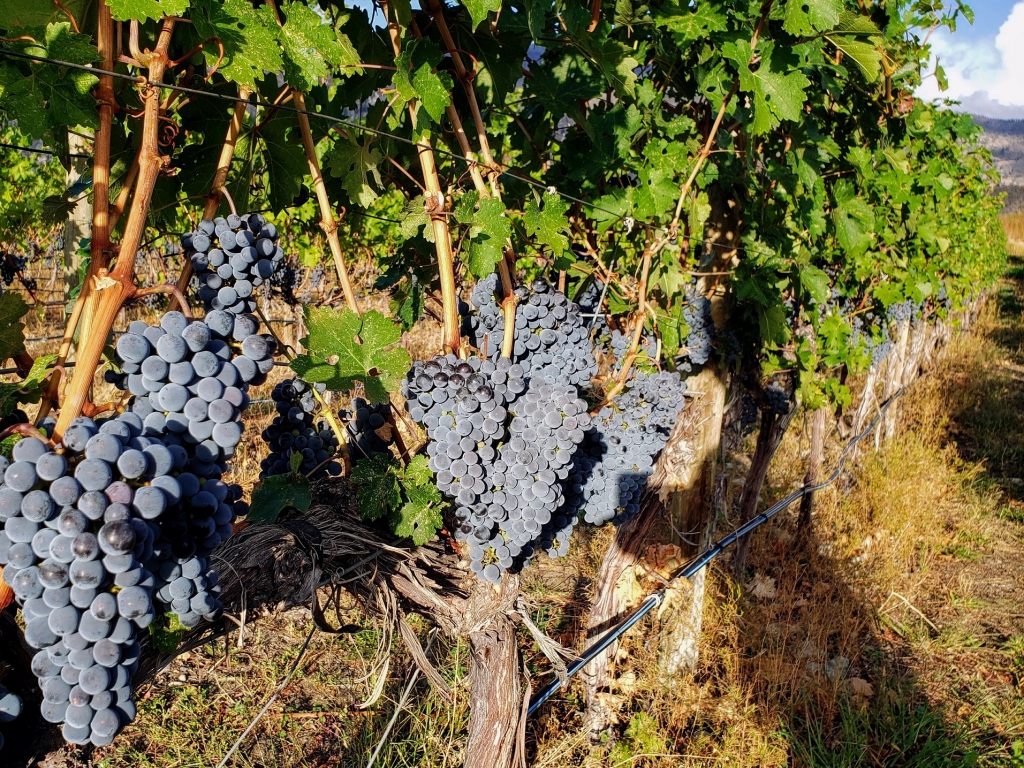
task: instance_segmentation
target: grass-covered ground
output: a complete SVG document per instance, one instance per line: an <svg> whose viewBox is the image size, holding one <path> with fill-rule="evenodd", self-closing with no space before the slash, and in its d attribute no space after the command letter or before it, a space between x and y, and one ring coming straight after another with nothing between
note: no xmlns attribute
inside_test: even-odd
<svg viewBox="0 0 1024 768"><path fill-rule="evenodd" d="M730 579L727 560L711 568L699 667L692 679L660 680L656 666L659 624L652 618L628 635L619 659L617 688L603 697L618 721L593 741L583 720L580 690L573 687L531 723L532 764L538 766L1024 766L1024 261L1018 259L972 331L955 340L902 402L901 432L877 452L869 451L844 482L819 495L811 539L797 535L795 513L785 513L756 535L750 556L751 578L743 585ZM308 610L248 617L244 638L184 655L139 694L139 718L112 747L92 755L93 763L110 768L216 766L289 671L312 626ZM379 635L344 603L338 617L367 627L352 635L314 634L291 682L231 759L234 766L365 766L391 718L410 674L409 660L396 650L386 669L376 665ZM430 653L457 695L448 705L418 681L375 762L375 766L459 766L466 720L467 648L437 639ZM600 531L579 537L572 558L533 568L524 580L536 622L563 644L580 648L590 582L610 534ZM770 472L763 504L785 495L802 479L809 437L799 415ZM745 465L743 455L729 456L729 502L736 501ZM240 481L253 482L259 456L255 444L236 466ZM842 445L833 433L826 461L830 467ZM383 676L383 694L373 704L362 706ZM542 658L532 660L541 675L548 669ZM252 435L268 417L256 414ZM65 765L81 764L69 753Z"/></svg>

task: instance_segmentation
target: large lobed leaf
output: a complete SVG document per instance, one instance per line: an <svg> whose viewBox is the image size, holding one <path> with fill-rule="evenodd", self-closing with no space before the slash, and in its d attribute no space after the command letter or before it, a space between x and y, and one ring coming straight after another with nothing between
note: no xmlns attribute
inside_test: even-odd
<svg viewBox="0 0 1024 768"><path fill-rule="evenodd" d="M329 389L336 391L350 391L358 381L363 383L367 399L374 403L388 402L389 394L398 390L401 381L411 365L411 357L405 349L395 347L401 336L401 327L374 309L361 316L347 308L337 309L307 306L304 311L309 334L302 342L308 352L293 359L291 366L296 373L309 382L326 384Z"/></svg>

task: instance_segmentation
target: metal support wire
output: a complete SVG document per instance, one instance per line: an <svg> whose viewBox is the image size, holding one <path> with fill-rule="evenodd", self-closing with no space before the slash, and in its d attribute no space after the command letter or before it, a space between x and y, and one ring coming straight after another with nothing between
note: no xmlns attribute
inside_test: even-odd
<svg viewBox="0 0 1024 768"><path fill-rule="evenodd" d="M697 555L673 574L662 588L648 596L638 608L617 626L583 652L579 659L569 666L565 680L553 680L538 691L530 703L527 715L533 715L571 677L579 672L623 635L663 601L668 587L680 578L690 578L704 568L726 549L745 536L751 533L778 513L806 495L822 489L832 484L841 476L851 451L857 444L874 430L892 403L906 393L906 387L902 387L880 406L875 417L865 430L848 442L842 453L835 469L829 477L820 483L799 489L770 507L756 517L731 532L706 551Z"/></svg>
<svg viewBox="0 0 1024 768"><path fill-rule="evenodd" d="M143 86L154 87L231 103L244 102L254 107L259 107L311 117L336 125L342 125L353 130L412 146L418 145L415 140L333 115L302 109L285 104L275 104L252 97L248 98L193 88L172 83L150 82L143 77L63 60L16 51L0 47L0 56L4 56L86 72L95 75L104 75ZM500 175L545 191L551 192L564 199L609 215L617 221L623 218L621 214L584 199L574 196L528 176L525 171L512 167L501 169ZM774 251L700 239L692 237L691 242L751 253L774 255ZM477 161L435 145L433 153L474 165ZM651 230L658 228L649 222L635 222L634 225Z"/></svg>

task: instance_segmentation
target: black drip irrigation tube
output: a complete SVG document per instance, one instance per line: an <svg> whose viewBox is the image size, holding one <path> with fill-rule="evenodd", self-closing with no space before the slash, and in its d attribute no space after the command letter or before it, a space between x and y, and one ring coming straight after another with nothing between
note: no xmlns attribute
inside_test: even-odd
<svg viewBox="0 0 1024 768"><path fill-rule="evenodd" d="M905 393L907 387L902 387L880 406L877 413L866 429L848 442L841 455L837 466L830 476L821 483L804 487L792 493L722 538L706 551L696 556L670 576L662 588L651 594L623 621L583 652L581 656L569 666L564 680L555 679L540 689L530 702L527 715L531 716L556 692L565 686L569 679L579 672L614 643L664 600L668 587L679 579L692 577L714 560L728 548L804 496L822 489L834 483L842 473L850 453L857 444L874 430L891 404Z"/></svg>

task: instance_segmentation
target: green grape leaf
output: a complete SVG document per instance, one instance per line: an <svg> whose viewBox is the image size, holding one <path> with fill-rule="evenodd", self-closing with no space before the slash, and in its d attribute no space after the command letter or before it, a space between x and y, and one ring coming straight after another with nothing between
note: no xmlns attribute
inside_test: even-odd
<svg viewBox="0 0 1024 768"><path fill-rule="evenodd" d="M443 58L439 49L430 40L419 40L410 43L395 61L397 69L393 77L393 82L403 100L407 102L419 98L424 109L435 122L439 122L451 101L452 79L446 72L435 72L434 68Z"/></svg>
<svg viewBox="0 0 1024 768"><path fill-rule="evenodd" d="M161 654L173 654L179 646L184 635L187 630L181 623L177 615L167 611L149 625L149 631L153 644Z"/></svg>
<svg viewBox="0 0 1024 768"><path fill-rule="evenodd" d="M430 483L420 485L403 483L403 490L406 501L398 511L393 522L393 530L396 535L410 538L416 546L421 546L430 540L443 525L443 520L441 515L442 499L438 489Z"/></svg>
<svg viewBox="0 0 1024 768"><path fill-rule="evenodd" d="M681 7L677 2L667 2L653 13L656 26L667 28L671 33L678 47L684 49L697 41L708 37L709 33L726 31L728 27L726 14L710 3L699 3L693 13L688 7Z"/></svg>
<svg viewBox="0 0 1024 768"><path fill-rule="evenodd" d="M0 295L0 362L16 356L25 351L24 338L25 325L20 321L30 309L20 294L13 291L6 291Z"/></svg>
<svg viewBox="0 0 1024 768"><path fill-rule="evenodd" d="M800 268L800 278L803 286L817 304L824 306L828 300L829 296L829 292L830 280L827 274L819 268L811 265L805 265Z"/></svg>
<svg viewBox="0 0 1024 768"><path fill-rule="evenodd" d="M877 44L858 40L851 37L835 34L825 36L829 41L855 63L869 82L878 80L881 69L881 53Z"/></svg>
<svg viewBox="0 0 1024 768"><path fill-rule="evenodd" d="M423 229L423 237L430 242L435 242L430 218L426 211L424 197L421 195L409 200L403 210L404 217L400 226L400 231L403 237L407 239L414 237Z"/></svg>
<svg viewBox="0 0 1024 768"><path fill-rule="evenodd" d="M269 187L268 202L272 208L281 209L289 207L301 191L303 178L310 172L304 149L297 139L292 138L292 129L296 124L293 115L282 114L263 125L259 132L265 144L266 150L263 154L266 166Z"/></svg>
<svg viewBox="0 0 1024 768"><path fill-rule="evenodd" d="M40 212L40 217L43 222L50 224L58 224L66 221L71 213L77 206L77 201L69 201L65 195L50 195L43 199Z"/></svg>
<svg viewBox="0 0 1024 768"><path fill-rule="evenodd" d="M362 518L368 521L373 521L389 516L402 506L402 495L397 474L397 461L388 453L375 453L356 462L353 467L350 479L357 488L357 498Z"/></svg>
<svg viewBox="0 0 1024 768"><path fill-rule="evenodd" d="M847 179L841 179L835 184L834 193L836 205L833 211L833 219L839 244L849 256L856 257L866 252L872 241L871 237L875 224L874 214L869 204L857 195L852 184Z"/></svg>
<svg viewBox="0 0 1024 768"><path fill-rule="evenodd" d="M189 17L201 38L218 38L224 47L224 59L220 63L218 72L233 82L253 88L264 76L264 72L279 72L284 66L278 41L279 29L277 23L269 23L265 15L260 13L246 0L193 0L193 10ZM214 66L219 60L218 46L206 46L204 52L208 66Z"/></svg>
<svg viewBox="0 0 1024 768"><path fill-rule="evenodd" d="M810 85L808 78L797 69L788 67L784 60L789 57L775 48L774 42L765 42L761 47L761 58L756 71L750 69L752 54L748 42L740 40L723 45L722 50L724 55L735 63L739 71L741 90L752 94L754 106L751 128L755 135L765 134L785 120L796 121L800 119L805 101L805 91Z"/></svg>
<svg viewBox="0 0 1024 768"><path fill-rule="evenodd" d="M461 223L470 225L468 251L464 259L472 274L478 278L483 278L493 273L496 265L503 257L502 249L511 234L511 223L505 215L506 210L503 203L495 198L486 198L479 201L479 195L474 191L463 196L455 212L457 220Z"/></svg>
<svg viewBox="0 0 1024 768"><path fill-rule="evenodd" d="M0 30L12 31L26 29L44 29L51 21L67 20L65 12L59 8L54 3L37 0L4 0L0 5ZM85 14L87 7L91 4L91 0L64 0L61 5L77 19L81 19Z"/></svg>
<svg viewBox="0 0 1024 768"><path fill-rule="evenodd" d="M96 102L90 91L99 79L89 72L41 64L32 68L31 74L27 76L14 64L6 64L0 68L0 102L7 114L16 115L19 129L34 139L44 139L48 129L59 131L68 127L98 128ZM88 36L73 32L69 22L59 22L47 26L43 45L31 44L25 47L26 53L69 61L76 64L91 64L102 60Z"/></svg>
<svg viewBox="0 0 1024 768"><path fill-rule="evenodd" d="M43 391L43 384L50 372L48 368L56 359L55 353L36 358L26 378L20 382L0 383L0 418L5 418L12 413L19 404L32 403L38 401Z"/></svg>
<svg viewBox="0 0 1024 768"><path fill-rule="evenodd" d="M301 341L308 353L296 357L290 365L301 377L312 383L325 383L329 389L336 391L350 391L358 380L363 383L367 399L374 404L388 402L390 392L397 391L411 364L410 353L404 349L393 347L401 339L401 327L374 309L361 316L347 308L335 309L307 305L304 310L309 335Z"/></svg>
<svg viewBox="0 0 1024 768"><path fill-rule="evenodd" d="M621 99L635 97L637 76L635 70L641 65L633 55L634 51L632 47L612 37L612 27L603 19L592 33L587 28L590 23L590 14L581 6L570 6L563 12L573 44L586 55L599 70Z"/></svg>
<svg viewBox="0 0 1024 768"><path fill-rule="evenodd" d="M841 12L843 8L843 0L787 0L785 7L785 14L783 26L786 31L795 36L811 36L818 32L832 29L839 21Z"/></svg>
<svg viewBox="0 0 1024 768"><path fill-rule="evenodd" d="M551 7L551 0L524 0L527 12L527 22L531 38L537 42L543 33L545 26L545 17L546 13Z"/></svg>
<svg viewBox="0 0 1024 768"><path fill-rule="evenodd" d="M378 167L383 158L377 148L371 148L371 139L364 145L360 145L352 135L347 141L343 139L336 142L326 157L332 175L341 179L343 187L353 201L365 208L372 204L379 196L375 190L384 187Z"/></svg>
<svg viewBox="0 0 1024 768"><path fill-rule="evenodd" d="M424 289L422 283L413 275L408 280L404 280L394 291L389 305L392 315L401 321L403 331L409 331L418 320L422 317L424 305Z"/></svg>
<svg viewBox="0 0 1024 768"><path fill-rule="evenodd" d="M570 207L568 202L563 200L559 195L546 193L543 198L543 206L532 199L527 201L523 219L528 235L536 238L538 247L545 246L549 247L556 258L565 254L569 249L569 242L564 233L568 232L568 222L565 214Z"/></svg>
<svg viewBox="0 0 1024 768"><path fill-rule="evenodd" d="M143 21L147 19L158 20L165 16L182 16L190 5L190 0L108 0L112 18L118 21Z"/></svg>
<svg viewBox="0 0 1024 768"><path fill-rule="evenodd" d="M291 473L269 476L263 480L252 491L250 510L246 519L253 524L269 524L275 522L282 511L288 508L294 508L302 512L308 510L312 500L308 477Z"/></svg>
<svg viewBox="0 0 1024 768"><path fill-rule="evenodd" d="M422 106L434 121L439 123L451 101L451 93L453 86L453 82L449 74L444 72L436 73L424 65L417 69L413 75L412 82L421 100Z"/></svg>
<svg viewBox="0 0 1024 768"><path fill-rule="evenodd" d="M335 29L311 8L301 2L293 2L280 7L286 19L279 31L279 39L284 52L284 68L286 81L300 91L308 91L330 75L335 68L341 67L340 72L345 75L361 72L352 65L360 64L360 58L348 37ZM269 6L263 6L260 11L269 15L268 27L276 21L273 9Z"/></svg>
<svg viewBox="0 0 1024 768"><path fill-rule="evenodd" d="M471 20L471 29L475 30L481 22L485 20L490 12L495 12L501 9L501 0L462 0L462 3L469 13Z"/></svg>
<svg viewBox="0 0 1024 768"><path fill-rule="evenodd" d="M866 16L848 11L841 13L837 26L824 37L855 63L870 83L878 79L881 69L881 59L882 33L872 20Z"/></svg>
<svg viewBox="0 0 1024 768"><path fill-rule="evenodd" d="M422 454L418 454L412 458L403 471L403 478L408 481L416 485L422 485L431 482L433 478L433 473L429 467L429 461L426 455Z"/></svg>

